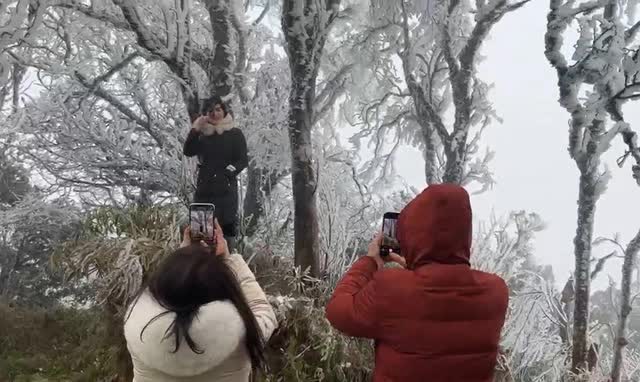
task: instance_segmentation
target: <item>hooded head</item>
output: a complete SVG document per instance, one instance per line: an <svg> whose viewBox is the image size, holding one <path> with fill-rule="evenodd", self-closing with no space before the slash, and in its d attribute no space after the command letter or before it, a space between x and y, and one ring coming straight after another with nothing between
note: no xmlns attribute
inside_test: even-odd
<svg viewBox="0 0 640 382"><path fill-rule="evenodd" d="M472 213L468 194L461 186L450 184L443 184L429 186L403 209L399 217L397 233L401 248L409 269L414 269L420 266L431 263L444 264L469 264L472 239Z"/></svg>

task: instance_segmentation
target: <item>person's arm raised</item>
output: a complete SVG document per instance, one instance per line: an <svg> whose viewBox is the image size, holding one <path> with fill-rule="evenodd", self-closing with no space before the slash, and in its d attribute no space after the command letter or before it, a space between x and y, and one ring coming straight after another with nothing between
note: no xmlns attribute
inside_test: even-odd
<svg viewBox="0 0 640 382"><path fill-rule="evenodd" d="M199 117L193 122L192 127L185 141L183 149L183 154L188 157L192 157L200 153L200 143L201 127L204 122L205 124L206 117L203 116Z"/></svg>
<svg viewBox="0 0 640 382"><path fill-rule="evenodd" d="M262 333L263 339L267 342L278 325L277 319L274 311L271 305L268 301L266 295L258 283L254 275L240 254L231 254L227 259L230 267L236 275L237 279L249 306L254 315Z"/></svg>
<svg viewBox="0 0 640 382"><path fill-rule="evenodd" d="M370 244L367 255L355 262L336 287L332 297L326 307L326 317L333 327L345 334L351 336L377 339L381 333L378 322L380 314L377 310L376 302L380 281L375 276L376 272L384 267L384 261L392 261L404 266L404 259L393 253L383 260L380 256L380 247L382 235L378 234Z"/></svg>
<svg viewBox="0 0 640 382"><path fill-rule="evenodd" d="M378 325L376 303L375 299L377 286L373 276L378 269L376 261L369 257L365 256L354 263L338 284L325 310L327 319L335 329L347 335L355 337L376 338L379 331Z"/></svg>
<svg viewBox="0 0 640 382"><path fill-rule="evenodd" d="M216 246L216 255L223 255L236 277L250 309L254 315L261 331L264 341L267 342L278 325L277 318L271 305L268 301L266 295L258 283L254 275L240 254L230 254L223 235L222 229L216 219L215 224L216 230L216 239L221 245Z"/></svg>

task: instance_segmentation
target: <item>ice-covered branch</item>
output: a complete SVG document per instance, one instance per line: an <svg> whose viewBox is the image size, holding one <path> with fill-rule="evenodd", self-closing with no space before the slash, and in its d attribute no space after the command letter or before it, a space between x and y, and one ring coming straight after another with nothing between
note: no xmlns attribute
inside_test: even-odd
<svg viewBox="0 0 640 382"><path fill-rule="evenodd" d="M110 78L116 74L121 70L132 62L132 61L140 56L139 52L134 52L118 63L109 69L109 70L92 81L91 82L88 87L90 91L97 89L103 82L107 82ZM75 75L78 75L77 71Z"/></svg>
<svg viewBox="0 0 640 382"><path fill-rule="evenodd" d="M34 36L35 32L43 23L43 19L48 5L48 1L43 0L34 4L31 0L19 0L16 2L8 2L4 1L0 3L0 89L4 88L10 81L13 64L11 57L11 49L23 44L28 43Z"/></svg>
<svg viewBox="0 0 640 382"><path fill-rule="evenodd" d="M144 128L160 147L162 147L163 142L160 136L153 131L151 125L148 120L145 120L139 116L122 102L102 88L98 81L90 81L80 73L76 72L76 76L79 82L89 90L89 91L94 93L112 105L123 114L134 121L139 125Z"/></svg>
<svg viewBox="0 0 640 382"><path fill-rule="evenodd" d="M160 60L169 61L172 59L172 53L148 28L142 19L135 4L128 0L114 0L114 3L119 7L131 29L136 34L139 44L157 56Z"/></svg>
<svg viewBox="0 0 640 382"><path fill-rule="evenodd" d="M558 72L558 77L563 77L568 69L568 63L562 52L563 40L563 34L569 26L570 18L564 17L560 14L563 9L563 0L551 0L550 5L550 9L548 16L547 30L545 34L545 55L547 59ZM561 88L561 95L568 90L564 84L560 84Z"/></svg>
<svg viewBox="0 0 640 382"><path fill-rule="evenodd" d="M56 7L73 10L79 12L92 19L106 23L116 28L124 30L131 31L131 25L119 15L111 13L107 10L97 10L93 7L78 2L66 0L68 1L61 1L55 4Z"/></svg>
<svg viewBox="0 0 640 382"><path fill-rule="evenodd" d="M517 10L532 0L520 1L514 4L509 5L506 0L500 0L492 3L493 7L488 10L483 9L479 9L479 18L468 40L459 57L460 67L463 73L470 73L474 65L474 61L480 46L493 26L507 13ZM486 6L491 7L491 5Z"/></svg>
<svg viewBox="0 0 640 382"><path fill-rule="evenodd" d="M445 145L449 145L449 134L440 115L436 111L434 107L427 99L421 86L416 79L413 70L411 63L412 57L412 53L411 38L409 30L409 15L404 0L401 0L402 12L402 25L404 45L404 49L401 55L407 86L414 100L417 115L422 122L433 128L438 135L440 139ZM445 51L448 49L445 47Z"/></svg>
<svg viewBox="0 0 640 382"><path fill-rule="evenodd" d="M633 177L640 186L640 148L638 144L638 134L630 129L627 124L627 128L622 130L621 133L624 142L627 146L628 150L625 156L630 155L635 159L636 164L632 168Z"/></svg>
<svg viewBox="0 0 640 382"><path fill-rule="evenodd" d="M191 51L190 47L189 22L187 15L188 9L173 9L168 12L177 16L170 19L175 25L177 37L177 40L169 39L164 44L143 21L135 3L130 0L114 0L114 3L119 7L131 29L135 34L139 45L149 51L151 55L155 56L166 64L169 68L178 78L181 82L181 89L185 99L189 114L192 115L196 112L197 95L192 83L190 64ZM169 20L165 20L167 33L172 36L169 30Z"/></svg>
<svg viewBox="0 0 640 382"><path fill-rule="evenodd" d="M339 97L343 94L345 90L344 86L351 71L354 70L355 64L349 63L344 65L324 83L324 85L317 96L314 105L314 118L313 123L314 125L328 113L335 105Z"/></svg>
<svg viewBox="0 0 640 382"><path fill-rule="evenodd" d="M639 20L625 32L625 38L627 43L630 44L634 41L637 35L638 31L640 31L640 20Z"/></svg>

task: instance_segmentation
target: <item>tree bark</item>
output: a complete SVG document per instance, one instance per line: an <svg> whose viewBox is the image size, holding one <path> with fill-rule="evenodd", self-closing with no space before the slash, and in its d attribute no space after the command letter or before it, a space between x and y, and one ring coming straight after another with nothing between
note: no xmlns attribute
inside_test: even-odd
<svg viewBox="0 0 640 382"><path fill-rule="evenodd" d="M266 170L257 166L254 160L249 162L247 178L247 188L245 194L243 209L243 216L246 221L246 226L244 234L249 237L253 236L257 231L260 219L264 216L265 210L264 208L265 200L269 198L273 190L286 174L280 172Z"/></svg>
<svg viewBox="0 0 640 382"><path fill-rule="evenodd" d="M306 87L302 84L293 88L290 101L289 136L292 159L292 181L294 205L294 234L295 240L294 251L295 255L294 260L295 266L300 267L302 271L308 270L310 274L315 277L320 274L319 252L319 231L317 207L317 177L313 163L313 148L311 135L313 98L315 94L315 84L309 84L309 90L297 90Z"/></svg>
<svg viewBox="0 0 640 382"><path fill-rule="evenodd" d="M616 341L614 343L614 354L611 377L611 382L621 382L621 372L623 360L623 349L627 344L626 334L628 318L632 310L631 301L631 288L633 276L632 274L634 269L638 253L640 250L640 230L629 244L625 252L624 260L622 268L621 297L619 319L617 329Z"/></svg>
<svg viewBox="0 0 640 382"><path fill-rule="evenodd" d="M435 184L439 182L439 175L437 155L436 151L437 147L435 133L432 128L429 127L427 121L421 121L422 135L424 142L425 177L427 185Z"/></svg>
<svg viewBox="0 0 640 382"><path fill-rule="evenodd" d="M292 162L291 168L294 205L294 263L304 271L308 270L311 276L320 277L320 259L319 232L317 206L317 175L314 168L312 136L314 102L316 97L316 82L323 50L330 27L337 14L340 0L313 1L307 0L304 5L295 0L284 0L282 7L282 24L290 66L292 83L289 99L289 121L288 125ZM326 17L321 17L320 12L326 12Z"/></svg>
<svg viewBox="0 0 640 382"><path fill-rule="evenodd" d="M590 158L597 164L581 166L581 174L579 182L578 214L576 235L574 239L575 273L574 277L575 283L575 298L573 332L572 365L572 373L579 374L587 370L588 339L589 309L591 274L591 251L595 213L598 196L596 188L598 181L597 165L600 161L596 158Z"/></svg>
<svg viewBox="0 0 640 382"><path fill-rule="evenodd" d="M227 0L206 0L205 3L209 13L215 47L213 60L208 71L211 92L225 99L231 92L233 84L230 73L233 65L233 53L230 46L230 34L232 29L231 16L231 3Z"/></svg>
<svg viewBox="0 0 640 382"><path fill-rule="evenodd" d="M26 72L26 68L18 64L13 64L12 89L12 113L17 113L19 109L20 105L20 87L22 83L23 78Z"/></svg>
<svg viewBox="0 0 640 382"><path fill-rule="evenodd" d="M262 172L261 169L257 168L254 161L250 161L247 170L247 185L243 207L243 217L246 222L245 235L251 237L256 233L258 225L258 220L264 215L264 198L261 189Z"/></svg>
<svg viewBox="0 0 640 382"><path fill-rule="evenodd" d="M445 148L446 161L445 170L443 177L443 182L446 183L462 184L464 176L464 172L466 160L466 141L467 135L465 131L464 136L464 140L459 140L460 144L450 148Z"/></svg>
<svg viewBox="0 0 640 382"><path fill-rule="evenodd" d="M0 246L0 298L10 300L14 293L12 293L12 276L15 270L18 260L18 254L12 249L5 245Z"/></svg>

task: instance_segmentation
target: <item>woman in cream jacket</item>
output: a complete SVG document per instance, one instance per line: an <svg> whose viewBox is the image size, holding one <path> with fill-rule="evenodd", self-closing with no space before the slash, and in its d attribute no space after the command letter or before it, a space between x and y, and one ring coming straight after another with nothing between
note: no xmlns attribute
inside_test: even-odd
<svg viewBox="0 0 640 382"><path fill-rule="evenodd" d="M253 274L240 255L229 253L221 228L216 221L216 234L217 244L215 252L200 243L192 244L188 227L184 233L184 242L178 250L164 260L130 308L123 328L134 367L134 382L247 382L252 371L256 372L262 368L264 360L263 354L264 346L277 325L275 314Z"/></svg>

